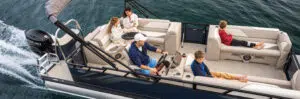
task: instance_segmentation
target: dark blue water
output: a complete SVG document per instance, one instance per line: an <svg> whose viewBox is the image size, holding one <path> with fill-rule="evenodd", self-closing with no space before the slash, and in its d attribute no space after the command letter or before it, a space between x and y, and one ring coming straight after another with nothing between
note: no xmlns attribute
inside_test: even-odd
<svg viewBox="0 0 300 99"><path fill-rule="evenodd" d="M36 57L33 53L29 51L25 42L24 34L24 30L31 29L40 29L53 34L57 28L47 20L44 5L46 0L1 0L0 3L0 27L0 71L0 98L49 98L75 98L75 97L43 89L42 81L37 76L34 66ZM162 19L168 19L173 21L190 22L213 24L218 24L219 20L225 19L229 21L229 24L240 25L265 27L278 28L288 33L293 43L293 48L299 52L300 46L300 0L138 0L142 4ZM73 0L67 8L62 13L59 17L62 21L66 21L72 18L78 20L85 34L91 31L98 26L107 23L110 17L121 15L124 4L123 0Z"/></svg>

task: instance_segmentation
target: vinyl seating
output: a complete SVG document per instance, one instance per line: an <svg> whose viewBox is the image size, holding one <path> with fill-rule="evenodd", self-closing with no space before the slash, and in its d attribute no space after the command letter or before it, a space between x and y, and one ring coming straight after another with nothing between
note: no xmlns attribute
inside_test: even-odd
<svg viewBox="0 0 300 99"><path fill-rule="evenodd" d="M181 23L179 22L172 22L168 20L152 19L139 18L139 23L138 28L140 31L142 33L148 36L148 42L165 50L169 52L169 54L175 54L177 50L178 50L180 46L181 36Z"/></svg>
<svg viewBox="0 0 300 99"><path fill-rule="evenodd" d="M234 80L227 80L215 78L208 77L196 76L193 78L193 82L198 83L210 85L215 86L219 86L223 87L228 88L239 90L243 90L253 92L268 94L273 95L281 95L285 97L296 98L300 98L300 70L298 70L293 76L292 81L274 79L270 78L259 77L255 76L248 76L248 80L250 80L246 83L241 82ZM189 54L185 60L186 62L184 68L184 73L189 73L191 74L188 74L193 76L191 69L191 66L190 66L194 58L192 54ZM238 74L232 74L235 75L240 75Z"/></svg>
<svg viewBox="0 0 300 99"><path fill-rule="evenodd" d="M212 25L209 27L209 31L207 45L207 57L205 57L209 60L222 60L226 59L233 60L243 60L242 56L247 55L251 56L250 62L260 63L267 64L274 66L277 68L283 68L284 63L287 56L290 51L292 44L288 36L285 32L280 31L279 29L269 28L250 27L244 26L237 26L229 25L227 28L227 32L232 34L234 39L244 40L252 42L256 42L263 41L265 42L265 48L260 50L259 50L252 48L242 47L232 46L228 46L221 43L221 41L220 37L218 33L218 28L216 25Z"/></svg>

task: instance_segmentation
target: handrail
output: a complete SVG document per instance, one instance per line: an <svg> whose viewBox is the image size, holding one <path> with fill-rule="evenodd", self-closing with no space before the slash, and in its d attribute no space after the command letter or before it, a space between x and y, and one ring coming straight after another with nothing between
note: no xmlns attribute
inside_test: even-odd
<svg viewBox="0 0 300 99"><path fill-rule="evenodd" d="M57 51L57 47L59 47L59 51L60 50L62 55L64 59L66 59L65 52L64 54L63 50L60 45L58 41L58 39L62 39L57 37L59 32L59 31L62 29L58 28L55 33L55 36L54 45L56 45L55 48L55 53L58 54ZM76 24L76 28L79 30L81 30L81 27L78 21L74 19L72 19L68 20L65 24L64 22L64 25L67 25L71 23L72 22L74 22Z"/></svg>

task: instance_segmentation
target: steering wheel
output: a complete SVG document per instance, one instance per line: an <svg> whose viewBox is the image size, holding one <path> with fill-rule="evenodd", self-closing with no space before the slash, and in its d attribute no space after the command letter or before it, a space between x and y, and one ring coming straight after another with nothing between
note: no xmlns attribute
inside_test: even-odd
<svg viewBox="0 0 300 99"><path fill-rule="evenodd" d="M160 57L158 62L156 63L159 64L160 64L165 61L166 58L168 54L165 54Z"/></svg>

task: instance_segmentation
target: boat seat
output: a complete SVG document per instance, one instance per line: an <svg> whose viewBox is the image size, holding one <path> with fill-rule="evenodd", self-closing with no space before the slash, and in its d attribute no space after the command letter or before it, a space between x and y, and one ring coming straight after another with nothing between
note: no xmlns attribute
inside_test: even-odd
<svg viewBox="0 0 300 99"><path fill-rule="evenodd" d="M111 55L117 59L120 60L124 59L124 55L123 50L124 52L125 47L119 46L116 44L115 44L109 39L110 37L107 31L108 25L104 25L104 26L97 27L94 31L88 34L84 39L85 41L89 42L102 49L107 53ZM89 63L98 64L107 65L107 63L97 56L91 52L91 51L84 47L84 53L86 54L87 62ZM110 61L114 62L114 60L109 58L110 60ZM101 53L100 50L99 52Z"/></svg>
<svg viewBox="0 0 300 99"><path fill-rule="evenodd" d="M158 32L162 32L166 33L167 32L171 22L169 20L165 20L149 19L139 18L139 24L138 29L144 31L151 31Z"/></svg>
<svg viewBox="0 0 300 99"><path fill-rule="evenodd" d="M148 42L153 45L155 46L163 44L164 42L165 41L164 38L148 37L147 42ZM161 46L163 47L164 45Z"/></svg>
<svg viewBox="0 0 300 99"><path fill-rule="evenodd" d="M207 85L220 86L228 88L236 89L240 89L247 85L247 83L243 83L238 81L232 80L227 80L215 78L210 77L196 76L195 76L193 81L196 83L207 84Z"/></svg>
<svg viewBox="0 0 300 99"><path fill-rule="evenodd" d="M164 50L168 51L170 55L171 54L175 54L178 49L179 49L181 40L181 23L177 22L171 22L168 20L153 19L139 18L139 24L137 28L141 31L140 32L148 36L148 41L149 43L159 47Z"/></svg>
<svg viewBox="0 0 300 99"><path fill-rule="evenodd" d="M140 32L144 34L148 37L153 37L160 38L164 38L166 35L166 33L161 32L147 31L142 31Z"/></svg>
<svg viewBox="0 0 300 99"><path fill-rule="evenodd" d="M297 70L294 74L291 81L292 89L300 91L300 70Z"/></svg>
<svg viewBox="0 0 300 99"><path fill-rule="evenodd" d="M252 92L265 94L277 96L279 95L284 97L291 98L299 99L300 97L300 91L292 90L284 88L281 88L275 85L260 83L253 82L249 82L245 83L234 80L227 80L215 78L208 77L196 76L194 79L195 84L196 83L199 83L208 85L226 87L224 88L229 88L239 90L248 91ZM197 87L201 87L199 84ZM243 96L243 94L239 94L242 96Z"/></svg>
<svg viewBox="0 0 300 99"><path fill-rule="evenodd" d="M280 56L280 51L276 49L264 49L258 50L253 48L241 47L231 46L227 46L223 44L222 44L221 48L222 52L238 53L241 54L247 54L259 56L269 56L274 57L272 56L276 57Z"/></svg>
<svg viewBox="0 0 300 99"><path fill-rule="evenodd" d="M194 60L194 55L192 54L187 54L186 61L184 65L184 71L186 72L193 73L191 67L191 65Z"/></svg>
<svg viewBox="0 0 300 99"><path fill-rule="evenodd" d="M269 78L254 76L248 76L248 80L252 82L263 83L268 84L275 85L285 88L291 88L291 82L290 82L286 80L282 80ZM194 59L194 56L192 54L188 54L187 57L185 64L184 71L185 72L187 72L192 73L191 66L192 63ZM240 75L238 74L232 74L235 75Z"/></svg>
<svg viewBox="0 0 300 99"><path fill-rule="evenodd" d="M250 62L266 64L271 65L277 68L283 68L283 66L287 57L287 56L290 51L292 44L288 35L284 32L274 28L262 28L258 27L240 26L229 25L227 26L227 30L228 32L232 32L233 38L236 39L243 40L251 42L257 42L264 41L266 46L263 49L259 50L252 48L243 47L237 46L228 46L221 43L221 40L218 31L218 26L214 25L210 25L207 43L207 55L206 59L215 61L222 60L234 60ZM246 60L242 57L246 55L252 57L248 60ZM236 37L234 33L238 34Z"/></svg>

